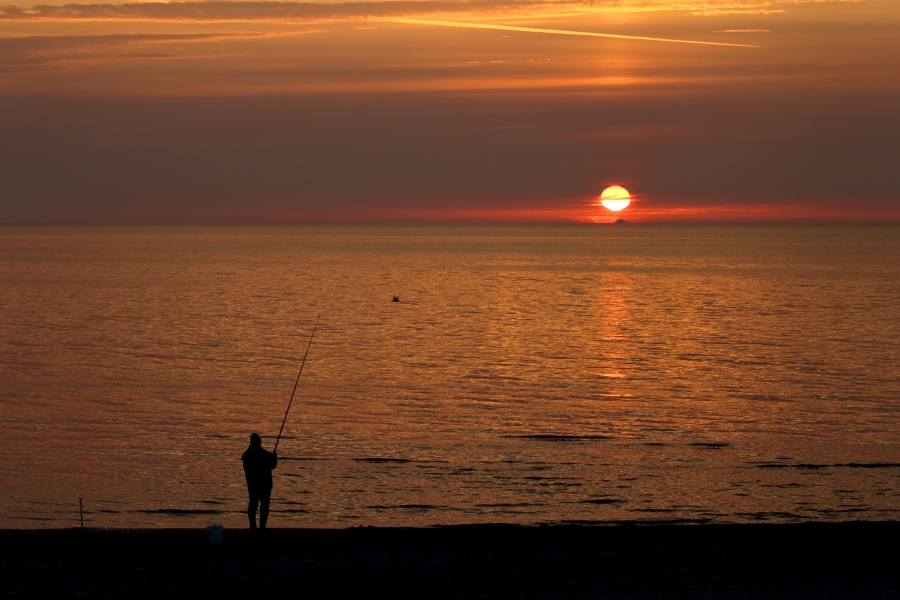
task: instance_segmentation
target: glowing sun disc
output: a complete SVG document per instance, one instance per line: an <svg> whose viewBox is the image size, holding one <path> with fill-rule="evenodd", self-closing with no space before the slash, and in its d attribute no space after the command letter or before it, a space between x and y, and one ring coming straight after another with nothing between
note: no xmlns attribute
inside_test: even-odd
<svg viewBox="0 0 900 600"><path fill-rule="evenodd" d="M626 189L620 186L611 186L602 191L600 198L600 203L606 208L612 211L617 212L627 207L630 203L630 194Z"/></svg>

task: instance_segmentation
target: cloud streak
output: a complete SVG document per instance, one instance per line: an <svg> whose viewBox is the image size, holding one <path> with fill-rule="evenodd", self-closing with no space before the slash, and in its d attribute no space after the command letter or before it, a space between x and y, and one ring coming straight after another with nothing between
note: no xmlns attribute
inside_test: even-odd
<svg viewBox="0 0 900 600"><path fill-rule="evenodd" d="M201 2L140 2L121 4L92 4L36 5L27 10L14 5L0 7L0 19L11 20L147 20L170 21L247 21L270 20L296 21L359 18L379 18L410 14L445 13L531 9L544 7L585 6L584 0L523 0L519 1L499 0L483 0L471 2L462 2L451 0L379 0L381 1L332 3L247 1L223 2L219 1ZM615 5L615 0L593 0L599 6Z"/></svg>
<svg viewBox="0 0 900 600"><path fill-rule="evenodd" d="M16 38L0 38L0 73L21 73L62 69L65 63L105 60L164 59L171 58L206 58L210 56L189 54L182 51L159 51L159 45L190 44L238 39L269 37L270 33L251 33L235 34L213 33L209 34L128 34L73 36L31 36Z"/></svg>
<svg viewBox="0 0 900 600"><path fill-rule="evenodd" d="M148 2L92 4L37 5L25 9L17 5L0 6L0 20L11 21L79 20L98 21L129 21L133 20L156 21L216 22L239 21L285 21L289 22L319 20L372 19L431 14L468 14L516 16L540 16L541 11L578 10L585 12L619 11L626 10L640 11L663 10L688 11L697 14L753 14L783 12L778 6L822 2L856 2L862 0L467 0L378 0L336 3L248 1L170 2Z"/></svg>
<svg viewBox="0 0 900 600"><path fill-rule="evenodd" d="M675 43L756 48L760 47L755 45L676 39L651 37L565 30L535 28L489 24L481 24L401 18L396 18L391 21L403 23L453 27L535 33L610 38Z"/></svg>

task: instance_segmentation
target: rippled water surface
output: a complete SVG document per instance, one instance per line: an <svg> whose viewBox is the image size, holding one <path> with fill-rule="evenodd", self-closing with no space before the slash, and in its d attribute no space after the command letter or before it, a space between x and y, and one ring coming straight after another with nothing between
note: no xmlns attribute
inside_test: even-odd
<svg viewBox="0 0 900 600"><path fill-rule="evenodd" d="M79 496L84 498L86 526L244 526L245 487L239 458L253 430L272 448L316 315L322 315L284 435L273 497L272 526L421 525L482 522L757 521L896 519L900 502L900 227L687 226L605 225L539 227L7 228L0 233L0 527L76 526Z"/></svg>

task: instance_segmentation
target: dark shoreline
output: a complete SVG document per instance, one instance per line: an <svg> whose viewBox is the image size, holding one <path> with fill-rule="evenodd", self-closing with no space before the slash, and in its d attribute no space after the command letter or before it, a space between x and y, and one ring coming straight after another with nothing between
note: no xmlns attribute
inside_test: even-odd
<svg viewBox="0 0 900 600"><path fill-rule="evenodd" d="M563 525L539 527L507 525L483 525L419 528L275 529L256 536L245 530L225 530L223 544L208 544L206 529L73 529L0 531L0 597L69 597L79 595L94 598L183 596L197 598L327 597L418 598L755 598L765 596L784 598L900 598L900 522L846 522L842 523L675 525L671 524L596 526Z"/></svg>

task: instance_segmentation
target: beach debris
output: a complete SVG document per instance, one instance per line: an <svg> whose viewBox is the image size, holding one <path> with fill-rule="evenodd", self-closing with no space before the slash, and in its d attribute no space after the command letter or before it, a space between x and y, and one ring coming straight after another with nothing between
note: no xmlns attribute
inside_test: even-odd
<svg viewBox="0 0 900 600"><path fill-rule="evenodd" d="M207 526L208 536L208 540L210 544L223 543L223 538L224 526L219 524L215 524Z"/></svg>

